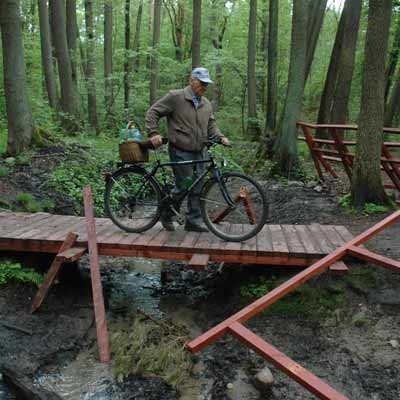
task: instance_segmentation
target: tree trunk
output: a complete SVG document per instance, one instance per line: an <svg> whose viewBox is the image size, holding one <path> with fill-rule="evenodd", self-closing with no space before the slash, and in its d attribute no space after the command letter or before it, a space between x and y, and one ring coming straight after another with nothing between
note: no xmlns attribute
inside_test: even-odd
<svg viewBox="0 0 400 400"><path fill-rule="evenodd" d="M66 22L67 36L68 48L70 53L71 65L72 78L75 85L77 86L77 79L78 81L77 72L77 44L78 30L77 21L76 4L76 0L66 0Z"/></svg>
<svg viewBox="0 0 400 400"><path fill-rule="evenodd" d="M96 133L99 133L99 128L97 112L96 83L96 72L94 54L94 43L93 12L93 0L85 0L85 19L87 42L87 49L86 56L87 54L86 75L87 82L88 100L88 112L89 124L95 129Z"/></svg>
<svg viewBox="0 0 400 400"><path fill-rule="evenodd" d="M28 101L26 77L20 16L20 4L19 0L8 0L0 2L0 22L2 43L3 61L4 89L5 94L8 129L7 154L15 156L28 149L32 139L34 124Z"/></svg>
<svg viewBox="0 0 400 400"><path fill-rule="evenodd" d="M105 97L106 119L107 126L112 127L114 123L114 109L113 105L114 101L113 84L112 73L113 75L113 65L112 60L113 50L112 52L113 44L112 40L113 24L113 7L112 0L105 0L104 5L104 68L105 90Z"/></svg>
<svg viewBox="0 0 400 400"><path fill-rule="evenodd" d="M276 129L277 108L278 86L278 75L277 71L278 53L278 27L279 13L278 0L270 0L269 5L269 22L268 45L268 70L267 93L267 108L265 132L266 136L270 137L275 133Z"/></svg>
<svg viewBox="0 0 400 400"><path fill-rule="evenodd" d="M201 66L201 15L202 9L201 0L193 0L193 9L192 32L192 69Z"/></svg>
<svg viewBox="0 0 400 400"><path fill-rule="evenodd" d="M340 94L336 92L340 74L344 74L345 83L341 83L341 91L343 96L343 84L351 85L351 77L349 82L348 75L353 68L351 65L354 61L354 55L350 53L355 51L357 36L357 30L355 29L359 24L361 6L362 0L346 0L344 6L337 31L333 48L323 91L317 120L319 124L333 123L338 122L333 119L332 111L334 107L334 103L337 101L342 103L342 110L344 105L346 107L345 116L347 113L347 106L350 87L344 91L346 98L340 99L336 97ZM321 138L327 138L327 132L320 129L317 132L317 136ZM337 106L334 116L339 118Z"/></svg>
<svg viewBox="0 0 400 400"><path fill-rule="evenodd" d="M68 48L66 32L66 20L64 2L63 0L52 0L49 4L50 8L51 18L52 36L54 44L58 67L61 93L60 107L62 112L61 119L66 130L72 132L79 128L79 110L77 92L72 77L71 62Z"/></svg>
<svg viewBox="0 0 400 400"><path fill-rule="evenodd" d="M124 108L127 114L129 114L129 91L130 87L129 82L129 73L131 63L130 44L130 0L125 0L125 49L124 72Z"/></svg>
<svg viewBox="0 0 400 400"><path fill-rule="evenodd" d="M307 43L307 56L306 61L305 80L304 82L306 83L311 67L313 59L320 32L324 19L327 2L327 0L309 0L308 26Z"/></svg>
<svg viewBox="0 0 400 400"><path fill-rule="evenodd" d="M385 98L385 103L388 99L391 86L397 63L399 57L400 49L400 15L398 15L396 22L396 28L395 32L392 46L391 50L389 54L389 59L387 65L386 71Z"/></svg>
<svg viewBox="0 0 400 400"><path fill-rule="evenodd" d="M260 134L260 130L257 117L256 82L255 72L256 58L256 49L257 15L257 0L250 0L249 24L248 37L248 58L247 67L248 89L248 115L247 134L251 139L259 138Z"/></svg>
<svg viewBox="0 0 400 400"><path fill-rule="evenodd" d="M345 26L344 41L341 50L337 79L330 116L330 122L339 124L346 123L348 118L348 104L350 96L352 82L355 62L355 57L358 33L362 6L362 0L352 0L349 4L349 10Z"/></svg>
<svg viewBox="0 0 400 400"><path fill-rule="evenodd" d="M306 0L293 0L293 7L291 46L288 84L281 124L278 133L274 148L275 153L274 158L278 172L285 176L289 176L298 161L297 148L297 130L296 123L299 118L301 110L304 85L306 61L307 41L307 19L308 5Z"/></svg>
<svg viewBox="0 0 400 400"><path fill-rule="evenodd" d="M396 116L400 109L400 76L399 76L393 85L388 101L386 105L385 112L384 126L387 127L391 127L393 124L394 117Z"/></svg>
<svg viewBox="0 0 400 400"><path fill-rule="evenodd" d="M152 53L151 60L151 64L150 95L150 106L156 101L157 97L158 80L159 66L159 55L158 55L160 39L160 33L161 11L161 0L154 0L154 17L153 34Z"/></svg>
<svg viewBox="0 0 400 400"><path fill-rule="evenodd" d="M136 74L137 73L139 72L140 62L139 52L140 50L140 37L142 21L143 7L143 2L144 1L140 0L139 3L136 22L136 26L134 39L133 44L133 51L135 52L132 63L133 63L131 70L131 71L134 70Z"/></svg>
<svg viewBox="0 0 400 400"><path fill-rule="evenodd" d="M52 50L50 29L49 20L49 16L47 4L47 0L38 0L38 8L40 28L41 48L42 69L44 77L46 91L50 107L54 109L58 109L58 103L57 90L52 57Z"/></svg>
<svg viewBox="0 0 400 400"><path fill-rule="evenodd" d="M389 200L383 188L380 170L380 161L383 136L384 96L385 84L385 65L392 8L392 0L370 0L365 48L365 57L363 71L360 115L359 122L359 131L354 161L352 185L352 198L354 206L361 209L367 201L378 204L388 204Z"/></svg>

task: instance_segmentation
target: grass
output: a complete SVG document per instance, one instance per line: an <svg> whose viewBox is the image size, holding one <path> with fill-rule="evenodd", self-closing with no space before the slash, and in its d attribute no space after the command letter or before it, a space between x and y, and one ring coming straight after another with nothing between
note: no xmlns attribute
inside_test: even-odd
<svg viewBox="0 0 400 400"><path fill-rule="evenodd" d="M28 283L33 284L39 287L43 281L43 276L34 270L30 268L24 268L18 263L13 262L9 261L0 262L0 285L5 284L11 282L17 282Z"/></svg>
<svg viewBox="0 0 400 400"><path fill-rule="evenodd" d="M345 297L344 288L338 286L334 288L321 284L314 286L310 284L304 284L268 308L266 312L275 315L294 318L298 317L310 319L319 319L332 313L345 304ZM283 283L286 279L278 278L273 276L269 278L262 276L257 279L243 284L240 288L240 293L243 297L254 300L266 294L276 287Z"/></svg>

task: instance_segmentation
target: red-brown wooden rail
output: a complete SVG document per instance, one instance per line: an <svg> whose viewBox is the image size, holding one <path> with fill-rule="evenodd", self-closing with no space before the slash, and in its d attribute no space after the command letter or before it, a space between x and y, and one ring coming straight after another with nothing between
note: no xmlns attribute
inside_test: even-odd
<svg viewBox="0 0 400 400"><path fill-rule="evenodd" d="M356 140L344 140L344 131L358 131L358 125L313 124L304 122L298 122L297 124L302 130L304 136L299 138L307 143L311 155L320 180L324 180L324 176L321 166L333 177L337 178L337 174L331 166L330 161L341 162L349 179L351 180L354 155L347 147L356 145ZM386 188L394 189L400 192L400 158L389 149L400 148L400 142L386 141L382 143L381 169L389 178L392 184L385 184ZM316 138L313 134L313 130L322 129L326 130L333 139L322 139ZM383 134L400 134L400 129L394 128L383 128Z"/></svg>
<svg viewBox="0 0 400 400"><path fill-rule="evenodd" d="M322 259L316 262L284 283L219 324L187 344L187 348L193 352L197 352L214 342L226 333L230 333L252 348L319 398L327 400L343 400L347 398L321 380L285 356L246 328L242 324L315 276L321 273L331 265L349 254L358 258L372 262L400 273L400 262L374 253L359 246L381 231L400 219L400 211L397 211L367 230L335 250Z"/></svg>

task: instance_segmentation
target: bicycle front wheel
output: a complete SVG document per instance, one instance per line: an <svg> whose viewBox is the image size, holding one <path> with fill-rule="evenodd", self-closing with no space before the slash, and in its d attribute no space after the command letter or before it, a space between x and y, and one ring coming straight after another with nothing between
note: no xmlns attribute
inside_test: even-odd
<svg viewBox="0 0 400 400"><path fill-rule="evenodd" d="M105 195L105 208L106 212L112 221L120 228L128 232L142 232L148 230L158 221L160 214L161 191L156 181L151 177L146 177L139 171L134 171L127 169L123 169L116 172L109 177L106 184Z"/></svg>
<svg viewBox="0 0 400 400"><path fill-rule="evenodd" d="M261 230L264 225L268 215L268 206L265 194L259 184L252 179L244 175L236 173L223 173L220 182L215 179L208 181L203 188L200 198L201 210L204 222L215 235L227 241L244 241L254 236ZM234 205L227 204L230 199Z"/></svg>

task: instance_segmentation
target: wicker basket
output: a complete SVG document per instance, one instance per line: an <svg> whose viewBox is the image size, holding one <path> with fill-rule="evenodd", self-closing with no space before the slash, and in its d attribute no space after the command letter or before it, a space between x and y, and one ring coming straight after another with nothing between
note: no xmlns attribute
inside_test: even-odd
<svg viewBox="0 0 400 400"><path fill-rule="evenodd" d="M141 147L138 141L127 141L119 144L119 153L120 157L123 162L131 163L148 162L149 158L148 150Z"/></svg>
<svg viewBox="0 0 400 400"><path fill-rule="evenodd" d="M140 142L134 139L129 138L129 133L130 129L136 125L135 121L129 121L126 127L123 131L123 138L122 136L123 141L119 145L119 154L122 161L128 163L133 163L148 162L149 156L147 148L143 148L140 146Z"/></svg>

